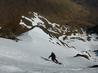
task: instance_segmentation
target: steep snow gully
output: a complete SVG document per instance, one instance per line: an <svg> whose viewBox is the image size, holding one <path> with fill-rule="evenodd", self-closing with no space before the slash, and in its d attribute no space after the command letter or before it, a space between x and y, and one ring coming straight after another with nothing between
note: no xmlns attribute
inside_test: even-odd
<svg viewBox="0 0 98 73"><path fill-rule="evenodd" d="M94 37L94 35L90 35L92 36L92 40L90 41L85 41L85 42L78 39L70 39L72 37L81 37L85 39L86 36L85 35L83 36L75 35L77 36L72 35L67 38L69 39L64 40L62 40L62 37L64 36L59 37L59 39L55 38L56 37L51 37L40 28L39 27L35 27L35 28L23 34L18 37L20 40L17 42L8 39L0 38L0 73L98 73L98 69L96 68L89 68L89 66L92 66L98 64L98 58L94 52L94 50L98 50L97 47L98 47L98 43L97 39L95 42ZM50 52L54 52L56 55L58 60L64 64L60 65L56 64L51 61L46 61L41 58L41 57L45 57L48 58L48 56L52 53ZM39 17L37 17L37 13L35 18L32 18L33 20L32 24L37 25L39 22L44 28L44 22L39 19ZM83 57L73 57L77 55L78 54L87 55L89 58L89 60ZM64 41L62 42L67 43L68 46L64 45L58 45L57 42L61 44L59 40ZM49 22L48 19L47 21ZM26 24L25 26L27 26Z"/></svg>

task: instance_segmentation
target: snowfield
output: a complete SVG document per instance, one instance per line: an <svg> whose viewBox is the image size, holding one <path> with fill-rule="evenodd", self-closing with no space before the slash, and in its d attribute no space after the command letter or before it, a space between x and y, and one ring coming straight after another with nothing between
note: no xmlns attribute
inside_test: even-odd
<svg viewBox="0 0 98 73"><path fill-rule="evenodd" d="M63 42L67 43L69 46L69 47L67 46L59 45L54 42L59 42L58 39L55 38L54 37L52 41L56 44L51 43L50 38L52 38L41 29L37 27L33 28L35 29L30 30L30 31L23 34L18 37L20 40L17 42L8 39L0 38L0 73L98 73L98 69L96 68L89 68L89 66L95 65L97 64L98 66L98 58L93 51L96 50L98 50L97 48L98 46L98 41L93 41L95 40L89 41L83 42L83 41L76 39L68 39ZM56 64L51 61L46 61L41 58L42 57L48 58L48 56L52 53L50 52L54 52L56 55L58 60L64 64L60 65ZM78 53L89 55L87 54L89 53L91 55L90 60L87 59L82 57L73 57L78 54L80 54ZM36 26L37 22L37 20L35 24ZM87 51L88 53L87 53L84 52Z"/></svg>
<svg viewBox="0 0 98 73"><path fill-rule="evenodd" d="M97 68L93 69L88 68L88 66L95 65L93 64L98 64L98 62L96 62L93 60L88 60L84 58L80 57L75 58L72 56L74 56L78 53L79 49L77 50L73 48L68 48L64 46L61 46L53 44L50 41L49 43L49 39L50 37L46 34L39 28L37 28L37 27L30 31L25 33L19 37L17 37L21 40L19 42L15 42L15 41L2 38L0 38L0 73L98 73L98 69ZM64 64L62 65L58 65L52 62L44 61L46 60L41 59L41 56L46 58L50 55L52 51L57 55L57 59ZM81 41L80 42L81 45L79 45L79 41L77 40L78 43L72 44L78 46L77 49L80 46L85 45L85 44L81 44ZM89 49L86 46L87 50Z"/></svg>

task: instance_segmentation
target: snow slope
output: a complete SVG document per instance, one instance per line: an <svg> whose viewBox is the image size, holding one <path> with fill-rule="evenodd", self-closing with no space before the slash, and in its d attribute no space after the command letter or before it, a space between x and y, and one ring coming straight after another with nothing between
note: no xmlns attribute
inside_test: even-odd
<svg viewBox="0 0 98 73"><path fill-rule="evenodd" d="M93 68L93 69L88 68L88 66L91 66L95 64L98 64L97 56L92 52L92 48L97 48L98 41L83 42L83 41L75 39L70 39L63 41L66 43L70 46L70 47L62 45L59 45L55 43L55 42L59 42L59 40L55 38L52 38L54 43L56 44L51 43L50 40L51 37L47 34L40 28L39 27L35 27L35 28L23 34L18 37L20 40L17 42L8 39L0 38L0 73L98 73L98 69L97 68ZM56 54L58 60L64 64L62 65L58 65L52 62L46 61L41 58L42 57L46 57L46 58L50 55L52 51ZM88 60L82 57L74 57L76 54L81 53L86 53L83 51L89 51L92 59ZM38 21L37 21L33 24L36 25L37 25ZM75 47L72 47L73 46Z"/></svg>
<svg viewBox="0 0 98 73"><path fill-rule="evenodd" d="M35 28L34 29L30 31L25 33L19 37L20 41L18 42L17 42L10 40L2 38L0 38L0 73L55 73L53 72L58 73L81 73L82 70L82 73L97 73L98 71L97 69L91 69L85 67L90 66L94 64L94 61L88 61L87 59L83 58L76 58L72 57L74 56L79 52L73 48L68 48L64 46L61 46L53 44L50 41L49 43L49 39L50 37L41 30L41 29L37 27ZM48 57L52 51L57 55L57 59L63 63L63 65L59 65L61 66L55 64L51 62L45 61L42 59L41 60L41 56L46 57Z"/></svg>

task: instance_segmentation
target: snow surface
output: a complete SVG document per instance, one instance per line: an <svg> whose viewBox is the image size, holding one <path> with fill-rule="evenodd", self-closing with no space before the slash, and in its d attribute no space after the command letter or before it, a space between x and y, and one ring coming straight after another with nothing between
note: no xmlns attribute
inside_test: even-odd
<svg viewBox="0 0 98 73"><path fill-rule="evenodd" d="M30 31L23 34L18 37L20 40L17 42L8 39L0 38L0 73L98 73L98 69L96 68L88 68L88 66L92 66L93 65L98 64L98 58L92 51L96 49L97 49L98 45L98 41L93 41L93 40L89 42L84 42L80 40L74 39L70 39L63 41L66 43L70 46L71 47L69 47L62 45L54 44L49 41L50 40L50 36L44 32L44 31L37 27L33 28L35 29L30 30ZM48 58L48 56L52 53L50 52L54 52L56 55L58 60L62 63L63 63L62 65L58 65L54 63L51 60L50 62L48 61L43 60L41 57L45 57ZM81 53L85 53L85 51L88 51L90 54L92 59L88 60L82 57L74 57L76 54ZM33 23L31 24L37 25L37 24L40 20L38 18L36 12L35 14L36 18L33 18ZM58 39L54 38L52 38L53 42L58 42Z"/></svg>
<svg viewBox="0 0 98 73"><path fill-rule="evenodd" d="M50 41L49 43L49 39L50 37L39 28L37 27L32 30L28 32L27 32L17 38L21 39L19 40L21 41L17 42L10 40L2 38L0 38L0 73L98 73L98 71L97 69L93 69L87 68L87 67L92 65L96 63L95 62L90 60L90 61L84 58L79 58L81 57L76 58L72 57L74 56L79 52L73 48L66 48L66 47L53 44ZM46 61L45 62L42 58L41 60L41 56L46 57L46 58L50 55L52 51L57 55L57 59L64 64L62 65L58 65L54 63ZM77 41L77 44L76 42L74 43L78 46L83 46L86 44L81 44L81 41L80 44L82 45L79 45L79 41Z"/></svg>

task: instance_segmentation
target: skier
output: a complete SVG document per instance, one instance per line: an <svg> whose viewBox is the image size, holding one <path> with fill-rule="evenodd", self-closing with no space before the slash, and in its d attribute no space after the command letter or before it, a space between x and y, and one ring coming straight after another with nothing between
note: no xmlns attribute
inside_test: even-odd
<svg viewBox="0 0 98 73"><path fill-rule="evenodd" d="M51 58L52 61L59 64L58 59L57 61L56 56L54 52L52 52L50 56L47 58Z"/></svg>

